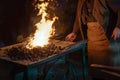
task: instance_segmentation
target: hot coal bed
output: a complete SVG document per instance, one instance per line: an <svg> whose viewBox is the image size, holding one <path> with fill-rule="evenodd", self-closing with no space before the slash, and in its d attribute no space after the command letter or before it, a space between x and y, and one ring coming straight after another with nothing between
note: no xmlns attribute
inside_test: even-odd
<svg viewBox="0 0 120 80"><path fill-rule="evenodd" d="M49 57L59 54L63 52L72 45L75 43L70 42L55 40L53 40L48 43L50 44L48 44L43 47L37 46L33 48L29 49L30 48L26 48L27 44L27 42L15 44L10 46L4 47L0 49L0 59L2 59L13 62L16 62L24 65L33 64L33 62L36 62Z"/></svg>
<svg viewBox="0 0 120 80"><path fill-rule="evenodd" d="M83 64L84 68L83 66L83 71L82 71L84 75L88 74L86 72L86 68L87 68L85 63L86 63L85 53L84 49L85 51L85 44L84 42L76 43L65 41L55 40L51 40L48 44L43 47L37 46L31 49L26 48L27 42L15 44L13 45L4 47L0 49L0 62L4 64L5 64L13 65L14 69L10 71L15 72L13 75L13 78L15 78L17 74L21 73L21 72L25 73L23 75L24 80L31 80L31 78L35 78L32 80L37 80L35 79L39 76L35 74L36 78L30 75L31 71L36 72L31 74L35 75L34 74L36 73L37 74L43 73L46 68L44 66L50 63L55 61L55 63L53 63L49 70L44 74L47 74L43 77L47 78L51 78L48 76L52 75L51 73L55 66L60 64L63 63L61 64L66 64L66 60L65 57L67 55L70 53L74 53L75 51L82 50L83 58L82 62L85 64ZM66 73L66 70L70 69L69 66L66 66L67 68L65 70ZM71 64L69 63L67 64L67 65ZM41 76L43 75L38 75ZM41 78L39 79L41 80Z"/></svg>
<svg viewBox="0 0 120 80"><path fill-rule="evenodd" d="M26 45L20 45L15 47L9 48L11 49L6 49L5 52L6 56L13 60L23 60L34 61L38 61L39 60L47 57L61 52L66 48L64 47L58 46L53 43L49 43L51 44L48 44L43 47L37 46L31 49L26 48Z"/></svg>

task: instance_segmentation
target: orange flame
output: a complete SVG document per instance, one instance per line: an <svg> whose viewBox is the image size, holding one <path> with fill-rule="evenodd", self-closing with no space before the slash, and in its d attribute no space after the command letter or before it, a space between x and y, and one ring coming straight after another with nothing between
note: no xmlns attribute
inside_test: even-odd
<svg viewBox="0 0 120 80"><path fill-rule="evenodd" d="M30 39L30 41L26 47L30 49L31 48L36 47L34 46L39 46L43 47L45 45L49 43L49 38L52 36L51 33L53 30L52 25L56 19L56 17L55 17L51 20L46 20L45 16L46 17L48 14L44 11L46 11L46 6L47 8L48 4L46 1L45 3L39 4L38 3L37 7L39 10L38 16L41 15L42 15L42 19L37 23L35 25L37 29L35 32L34 37Z"/></svg>

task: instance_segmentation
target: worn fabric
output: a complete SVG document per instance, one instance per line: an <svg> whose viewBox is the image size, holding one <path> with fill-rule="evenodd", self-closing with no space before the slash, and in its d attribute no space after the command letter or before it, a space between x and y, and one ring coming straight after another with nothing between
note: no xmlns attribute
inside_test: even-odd
<svg viewBox="0 0 120 80"><path fill-rule="evenodd" d="M105 32L107 31L107 27L109 23L109 10L107 6L106 0L94 0L94 6L93 11L93 15L97 21L101 24Z"/></svg>
<svg viewBox="0 0 120 80"><path fill-rule="evenodd" d="M102 25L106 32L106 26L108 25L109 17L109 11L107 7L106 0L94 0L93 9L92 13L95 19ZM86 12L87 8L88 7L84 7L86 3L86 0L79 0L78 5L77 11L76 18L74 25L73 32L76 32L74 33L78 32L78 30L83 26L81 25L86 24L86 19L88 15Z"/></svg>
<svg viewBox="0 0 120 80"><path fill-rule="evenodd" d="M88 24L87 22L88 29L87 30L88 42L88 46L87 44L88 48L88 51L92 49L92 50L96 50L94 49L101 51L99 50L103 50L107 48L108 48L109 44L109 41L106 36L103 28L98 22L90 22Z"/></svg>
<svg viewBox="0 0 120 80"><path fill-rule="evenodd" d="M107 51L109 51L109 41L106 36L103 28L99 23L100 22L90 22L88 23L87 24L88 28L87 32L89 33L87 33L88 39L87 47L88 53L88 57L89 55L88 59L88 63L91 64L91 63L94 64L107 64L107 65L111 63L110 58L111 58L111 54Z"/></svg>
<svg viewBox="0 0 120 80"><path fill-rule="evenodd" d="M84 16L81 16L82 12L82 8L84 4L85 0L79 0L78 3L77 10L76 17L73 28L73 32L76 33L77 33L82 26L82 23L81 18Z"/></svg>

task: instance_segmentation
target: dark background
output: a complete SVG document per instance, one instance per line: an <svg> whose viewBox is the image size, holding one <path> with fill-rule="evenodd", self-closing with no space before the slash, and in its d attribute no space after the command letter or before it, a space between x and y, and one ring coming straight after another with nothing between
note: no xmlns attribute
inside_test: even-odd
<svg viewBox="0 0 120 80"><path fill-rule="evenodd" d="M29 34L29 30L27 29L29 29L30 21L30 16L32 12L32 8L33 10L31 3L31 1L23 0L0 0L0 40L4 42L5 45L11 45L9 44L15 43L16 39L16 36L22 34L22 35L26 34L27 35Z"/></svg>
<svg viewBox="0 0 120 80"><path fill-rule="evenodd" d="M30 33L35 32L33 30L34 25L37 21L38 17L36 17L37 12L38 11L33 8L35 8L33 4L34 0L0 0L0 41L2 46L4 42L5 47L6 45L10 45L16 43L16 39L18 35L23 35L23 37L26 37L30 35ZM59 17L59 20L56 21L54 25L55 25L57 34L56 32L55 36L56 36L59 38L63 37L64 34L66 34L71 31L72 28L69 27L72 27L74 21L76 8L77 6L77 0L54 0L54 2L50 3L48 11L49 14L54 14ZM68 32L65 31L69 28ZM60 37L57 36L62 36ZM36 4L35 2L34 4Z"/></svg>
<svg viewBox="0 0 120 80"><path fill-rule="evenodd" d="M38 11L36 10L35 9L34 5L37 4L33 1L35 0L0 0L0 42L1 46L4 45L4 46L13 44L17 42L16 40L18 35L22 35L24 38L28 36L32 33L34 32L34 24L41 18L37 17L36 16ZM50 2L50 4L47 11L50 15L56 14L55 15L60 18L54 23L55 29L55 37L56 39L60 39L64 40L65 36L69 33L71 32L73 25L75 17L76 12L77 2L79 0L54 0L54 2ZM120 6L119 6L120 0L112 0L112 4L116 6L117 7L120 7ZM44 0L46 1L48 0Z"/></svg>

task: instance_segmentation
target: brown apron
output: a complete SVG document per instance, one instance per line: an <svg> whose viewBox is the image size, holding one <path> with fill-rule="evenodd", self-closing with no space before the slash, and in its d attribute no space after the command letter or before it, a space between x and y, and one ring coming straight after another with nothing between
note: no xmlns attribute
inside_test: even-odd
<svg viewBox="0 0 120 80"><path fill-rule="evenodd" d="M87 45L88 51L88 57L89 55L88 59L90 60L88 60L90 64L92 63L103 64L107 64L109 62L108 59L109 61L108 56L109 42L106 36L102 26L97 22L88 22L87 25L88 26L87 33L88 41Z"/></svg>
<svg viewBox="0 0 120 80"><path fill-rule="evenodd" d="M102 27L98 22L89 22L87 23L88 29L87 30L88 44L88 50L91 49L101 50L102 48L104 50L105 49L109 46L109 42Z"/></svg>

